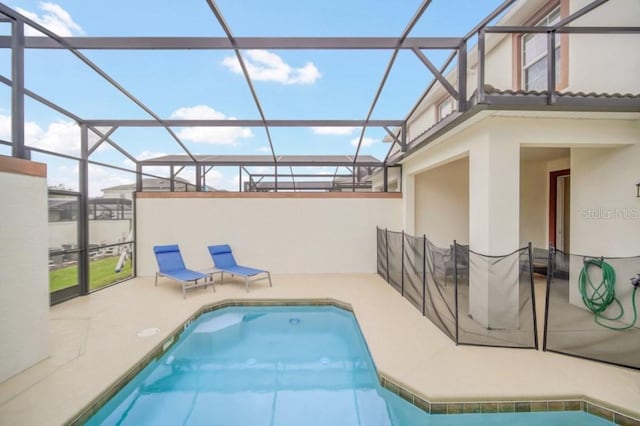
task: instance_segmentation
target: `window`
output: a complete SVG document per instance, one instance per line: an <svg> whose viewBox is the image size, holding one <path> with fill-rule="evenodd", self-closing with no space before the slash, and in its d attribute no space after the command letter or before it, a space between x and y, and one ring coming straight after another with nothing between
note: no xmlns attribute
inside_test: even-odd
<svg viewBox="0 0 640 426"><path fill-rule="evenodd" d="M535 90L539 91L547 89L547 33L524 34L521 40L522 45L521 50L522 54L521 59L522 67L521 71L522 81L522 88L525 90ZM560 7L559 5L543 18L536 23L536 26L550 26L559 22L561 18ZM565 65L562 64L561 47L561 38L558 34L556 38L555 54L556 66L556 82L561 82L561 68Z"/></svg>
<svg viewBox="0 0 640 426"><path fill-rule="evenodd" d="M455 101L452 97L448 97L437 105L437 121L439 121L455 111Z"/></svg>

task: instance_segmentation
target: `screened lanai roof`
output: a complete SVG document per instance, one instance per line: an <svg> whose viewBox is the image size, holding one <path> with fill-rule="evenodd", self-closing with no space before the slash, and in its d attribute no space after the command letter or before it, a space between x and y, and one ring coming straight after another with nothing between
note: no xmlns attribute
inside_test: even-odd
<svg viewBox="0 0 640 426"><path fill-rule="evenodd" d="M243 156L249 163L257 155L270 156L272 166L287 156L352 158L351 167L370 157L386 165L403 158L389 155L391 150L405 150L412 139L406 135L406 121L424 95L438 84L457 101L459 114L465 111L469 100L487 105L494 99L508 106L506 99L467 93L464 73L460 84L447 82L452 72L474 72L482 32L518 33L522 28L509 26L548 3L544 0L417 0L398 2L371 0L304 2L288 0L266 1L205 0L186 2L78 2L67 0L43 3L32 0L17 0L10 5L0 4L0 50L11 60L0 62L0 82L6 96L0 96L0 123L5 130L0 136L0 150L10 145L13 156L26 157L27 151L60 154L72 159L89 158L91 163L135 171L140 162L172 155L189 157L193 163L212 156ZM548 32L611 31L606 21L599 28L583 26L582 16L608 1L593 0L554 26L539 29ZM88 129L83 143L80 128ZM570 99L570 107L581 102Z"/></svg>
<svg viewBox="0 0 640 426"><path fill-rule="evenodd" d="M354 157L347 155L285 155L276 157L276 161L279 166L337 166L350 167L354 165ZM195 155L195 163L203 165L233 165L256 166L269 166L274 164L274 160L272 156L264 155ZM141 161L140 163L144 165L187 165L194 164L194 161L188 155L169 155ZM384 163L372 156L366 155L360 155L355 164L360 167L381 167Z"/></svg>

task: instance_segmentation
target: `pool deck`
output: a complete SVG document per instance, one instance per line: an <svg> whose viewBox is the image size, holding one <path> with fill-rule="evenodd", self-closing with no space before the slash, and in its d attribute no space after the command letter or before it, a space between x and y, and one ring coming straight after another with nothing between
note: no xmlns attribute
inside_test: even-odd
<svg viewBox="0 0 640 426"><path fill-rule="evenodd" d="M320 275L273 275L273 288L265 281L253 282L247 294L241 281L217 286L215 294L210 288L189 290L184 301L178 283L162 278L157 288L152 277L137 278L84 297L80 297L53 307L50 311L51 352L48 358L0 384L0 425L47 425L64 424L92 401L203 306L226 300L263 299L334 299L351 305L363 332L379 372L413 393L431 402L568 400L584 399L603 404L631 417L640 418L640 371L633 370L541 351L531 350L457 346L435 326L379 277L373 274L324 274ZM139 337L138 332L148 328L158 328L160 332L149 337ZM544 286L536 285L538 297L543 296ZM537 305L540 313L544 306Z"/></svg>

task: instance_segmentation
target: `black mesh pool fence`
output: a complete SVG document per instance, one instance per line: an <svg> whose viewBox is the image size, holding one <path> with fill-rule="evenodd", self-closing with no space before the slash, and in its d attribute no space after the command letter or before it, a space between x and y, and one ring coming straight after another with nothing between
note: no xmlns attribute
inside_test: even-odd
<svg viewBox="0 0 640 426"><path fill-rule="evenodd" d="M387 273L387 280L390 285L403 295L402 281L403 279L403 256L402 252L403 248L403 232L397 232L387 231L387 266L388 264Z"/></svg>
<svg viewBox="0 0 640 426"><path fill-rule="evenodd" d="M378 273L394 288L443 332L458 344L527 348L537 348L533 292L533 279L531 267L531 248L527 247L505 256L487 256L470 251L468 247L454 242L446 249L435 245L424 236L417 237L401 232L395 232L377 228Z"/></svg>
<svg viewBox="0 0 640 426"><path fill-rule="evenodd" d="M424 242L422 238L417 238L407 234L403 234L404 239L403 242L402 276L403 292L404 297L414 305L418 310L423 311L424 300Z"/></svg>
<svg viewBox="0 0 640 426"><path fill-rule="evenodd" d="M640 272L640 257L617 258L584 256L575 255L551 249L548 258L547 293L544 349L551 351L637 369L640 369L640 322L637 311L640 304L640 283L636 280Z"/></svg>
<svg viewBox="0 0 640 426"><path fill-rule="evenodd" d="M457 317L458 343L475 345L526 348L537 348L536 324L533 279L531 264L531 247L524 247L504 256L489 256L472 251L466 246L455 244L456 261L455 266L455 280L457 288Z"/></svg>
<svg viewBox="0 0 640 426"><path fill-rule="evenodd" d="M387 272L388 268L387 261L387 242L386 238L387 234L384 229L377 228L377 271L380 276L386 281L388 280L388 276Z"/></svg>

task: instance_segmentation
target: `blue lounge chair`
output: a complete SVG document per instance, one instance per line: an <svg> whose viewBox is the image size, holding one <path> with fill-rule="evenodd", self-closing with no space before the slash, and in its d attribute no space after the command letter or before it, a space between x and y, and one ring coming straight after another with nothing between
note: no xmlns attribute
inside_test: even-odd
<svg viewBox="0 0 640 426"><path fill-rule="evenodd" d="M160 246L154 246L153 250L158 264L159 270L156 274L155 281L155 285L157 286L159 276L164 276L179 281L182 285L183 298L186 298L186 290L192 288L209 285L206 281L209 275L186 268L178 245L164 245ZM201 283L197 283L200 279L204 280ZM212 280L211 284L215 292Z"/></svg>
<svg viewBox="0 0 640 426"><path fill-rule="evenodd" d="M235 275L243 277L245 281L246 292L249 292L249 279L261 274L266 274L266 277L255 278L260 279L268 278L270 287L272 284L269 271L242 266L237 264L232 253L230 246L225 244L226 245L219 245L209 246L208 249L213 261L215 267L214 272L220 272L221 276L220 283L222 283L225 272Z"/></svg>

